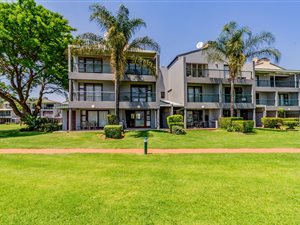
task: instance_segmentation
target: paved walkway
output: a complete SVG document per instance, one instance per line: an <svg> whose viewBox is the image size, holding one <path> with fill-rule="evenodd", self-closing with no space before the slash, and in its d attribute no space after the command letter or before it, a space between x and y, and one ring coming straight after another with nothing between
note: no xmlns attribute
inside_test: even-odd
<svg viewBox="0 0 300 225"><path fill-rule="evenodd" d="M58 154L81 153L107 153L120 154L118 153L125 154L143 154L143 149L0 149L0 154ZM249 149L246 148L242 149L149 149L148 152L150 154L193 154L214 153L300 153L300 149L288 149L290 148L282 149Z"/></svg>

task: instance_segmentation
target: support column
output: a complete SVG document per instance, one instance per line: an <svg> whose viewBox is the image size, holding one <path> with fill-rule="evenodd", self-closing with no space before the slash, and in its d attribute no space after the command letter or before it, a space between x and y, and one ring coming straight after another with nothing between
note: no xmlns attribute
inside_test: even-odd
<svg viewBox="0 0 300 225"><path fill-rule="evenodd" d="M170 115L173 115L174 114L173 110L174 112L174 108L172 104L171 109Z"/></svg>
<svg viewBox="0 0 300 225"><path fill-rule="evenodd" d="M256 128L257 125L256 124L256 108L254 108L253 111L253 120Z"/></svg>
<svg viewBox="0 0 300 225"><path fill-rule="evenodd" d="M68 131L72 131L72 109L69 109L69 113L68 111L69 115L69 122L68 120L69 124L69 128Z"/></svg>
<svg viewBox="0 0 300 225"><path fill-rule="evenodd" d="M187 127L187 111L185 107L184 109L184 129L188 128Z"/></svg>
<svg viewBox="0 0 300 225"><path fill-rule="evenodd" d="M157 109L156 118L157 122L156 120L157 124L157 129L160 129L160 109Z"/></svg>

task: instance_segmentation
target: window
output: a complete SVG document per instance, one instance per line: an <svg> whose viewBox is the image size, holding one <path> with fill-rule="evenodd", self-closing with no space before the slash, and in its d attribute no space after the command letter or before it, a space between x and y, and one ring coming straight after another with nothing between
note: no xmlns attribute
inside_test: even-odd
<svg viewBox="0 0 300 225"><path fill-rule="evenodd" d="M164 99L165 97L165 92L161 92L161 98Z"/></svg>
<svg viewBox="0 0 300 225"><path fill-rule="evenodd" d="M79 83L78 89L79 91L78 95L79 101L102 101L102 84L88 83Z"/></svg>
<svg viewBox="0 0 300 225"><path fill-rule="evenodd" d="M94 58L79 58L78 63L78 72L93 73L102 73L103 69L103 61L102 59Z"/></svg>
<svg viewBox="0 0 300 225"><path fill-rule="evenodd" d="M188 102L202 102L202 87L198 86L189 86L188 89Z"/></svg>
<svg viewBox="0 0 300 225"><path fill-rule="evenodd" d="M229 78L229 66L228 65L224 65L224 78Z"/></svg>
<svg viewBox="0 0 300 225"><path fill-rule="evenodd" d="M207 77L208 75L208 64L199 64L191 63L187 63L186 66L186 76L199 77Z"/></svg>
<svg viewBox="0 0 300 225"><path fill-rule="evenodd" d="M131 86L131 101L134 102L151 102L155 99L154 98L152 91L152 87L151 85L145 86L146 85L142 85L138 86Z"/></svg>
<svg viewBox="0 0 300 225"><path fill-rule="evenodd" d="M131 60L129 61L128 61L126 66L125 73L125 74L142 75L153 75L153 74L150 70L150 69L145 66L142 65L144 64L140 64L135 62Z"/></svg>

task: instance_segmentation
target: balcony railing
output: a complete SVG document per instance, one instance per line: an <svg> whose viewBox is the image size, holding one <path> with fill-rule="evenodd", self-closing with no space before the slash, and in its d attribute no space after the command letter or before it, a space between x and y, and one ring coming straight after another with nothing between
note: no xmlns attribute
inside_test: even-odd
<svg viewBox="0 0 300 225"><path fill-rule="evenodd" d="M85 73L112 73L111 68L109 63L99 63L101 62L95 63L74 63L73 61L71 69L72 72Z"/></svg>
<svg viewBox="0 0 300 225"><path fill-rule="evenodd" d="M115 93L113 92L103 92L105 91L99 92L90 92L82 91L76 92L77 91L73 92L73 101L89 101L93 102L111 101L115 101ZM155 93L151 92L144 93L126 92L120 92L120 102L154 102L156 101L156 97Z"/></svg>
<svg viewBox="0 0 300 225"><path fill-rule="evenodd" d="M96 92L98 91L93 92L81 91L74 91L73 94L73 101L115 101L115 93L113 92L106 92L102 91Z"/></svg>
<svg viewBox="0 0 300 225"><path fill-rule="evenodd" d="M112 71L109 63L100 63L102 62L94 63L74 63L73 61L71 69L72 72L85 73L112 73ZM126 66L125 70L125 74L140 75L153 75L153 74L150 69L145 68L143 67L139 67L131 68L127 66Z"/></svg>
<svg viewBox="0 0 300 225"><path fill-rule="evenodd" d="M279 100L278 102L278 106L297 106L299 105L298 100L299 99L290 99L286 100Z"/></svg>
<svg viewBox="0 0 300 225"><path fill-rule="evenodd" d="M234 102L237 103L252 103L252 95L250 94L236 94L234 97ZM224 97L223 102L228 103L232 102L231 101L231 96L230 94L226 94L222 96Z"/></svg>
<svg viewBox="0 0 300 225"><path fill-rule="evenodd" d="M275 100L273 99L256 99L256 104L259 105L276 106L275 105Z"/></svg>
<svg viewBox="0 0 300 225"><path fill-rule="evenodd" d="M229 70L208 69L207 69L186 69L186 76L189 77L205 77L222 78L230 78L229 74ZM241 71L241 72L237 77L237 79L241 78L246 79L252 79L252 72L250 71Z"/></svg>
<svg viewBox="0 0 300 225"><path fill-rule="evenodd" d="M299 83L294 81L278 81L262 80L256 80L256 85L259 87L286 87L297 88L299 87Z"/></svg>
<svg viewBox="0 0 300 225"><path fill-rule="evenodd" d="M217 94L211 93L213 94L207 93L203 93L201 94L188 94L188 98L187 101L190 102L219 102L219 94Z"/></svg>
<svg viewBox="0 0 300 225"><path fill-rule="evenodd" d="M120 101L123 102L155 102L156 100L156 94L153 92L144 92L146 93L138 92L121 92L120 95Z"/></svg>

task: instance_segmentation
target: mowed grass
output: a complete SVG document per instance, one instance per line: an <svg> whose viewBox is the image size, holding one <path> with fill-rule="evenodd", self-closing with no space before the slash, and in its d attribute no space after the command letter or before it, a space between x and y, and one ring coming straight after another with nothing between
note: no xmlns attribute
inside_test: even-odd
<svg viewBox="0 0 300 225"><path fill-rule="evenodd" d="M0 155L0 224L20 224L24 225L55 224L73 225L88 224L165 224L231 224L282 224L293 225L300 224L300 154L211 154L189 155L143 155L71 154L69 155Z"/></svg>
<svg viewBox="0 0 300 225"><path fill-rule="evenodd" d="M278 130L256 129L255 133L247 134L227 132L223 130L189 130L186 135L173 135L165 131L160 131L156 130L150 131L134 131L126 132L125 138L119 140L105 139L102 131L66 132L43 133L37 132L19 132L20 125L0 125L0 148L103 148L118 148L122 149L131 148L143 148L143 143L144 137L148 137L148 146L153 149L155 148L164 149L168 148L172 149L187 148L300 148L300 131L284 131Z"/></svg>

